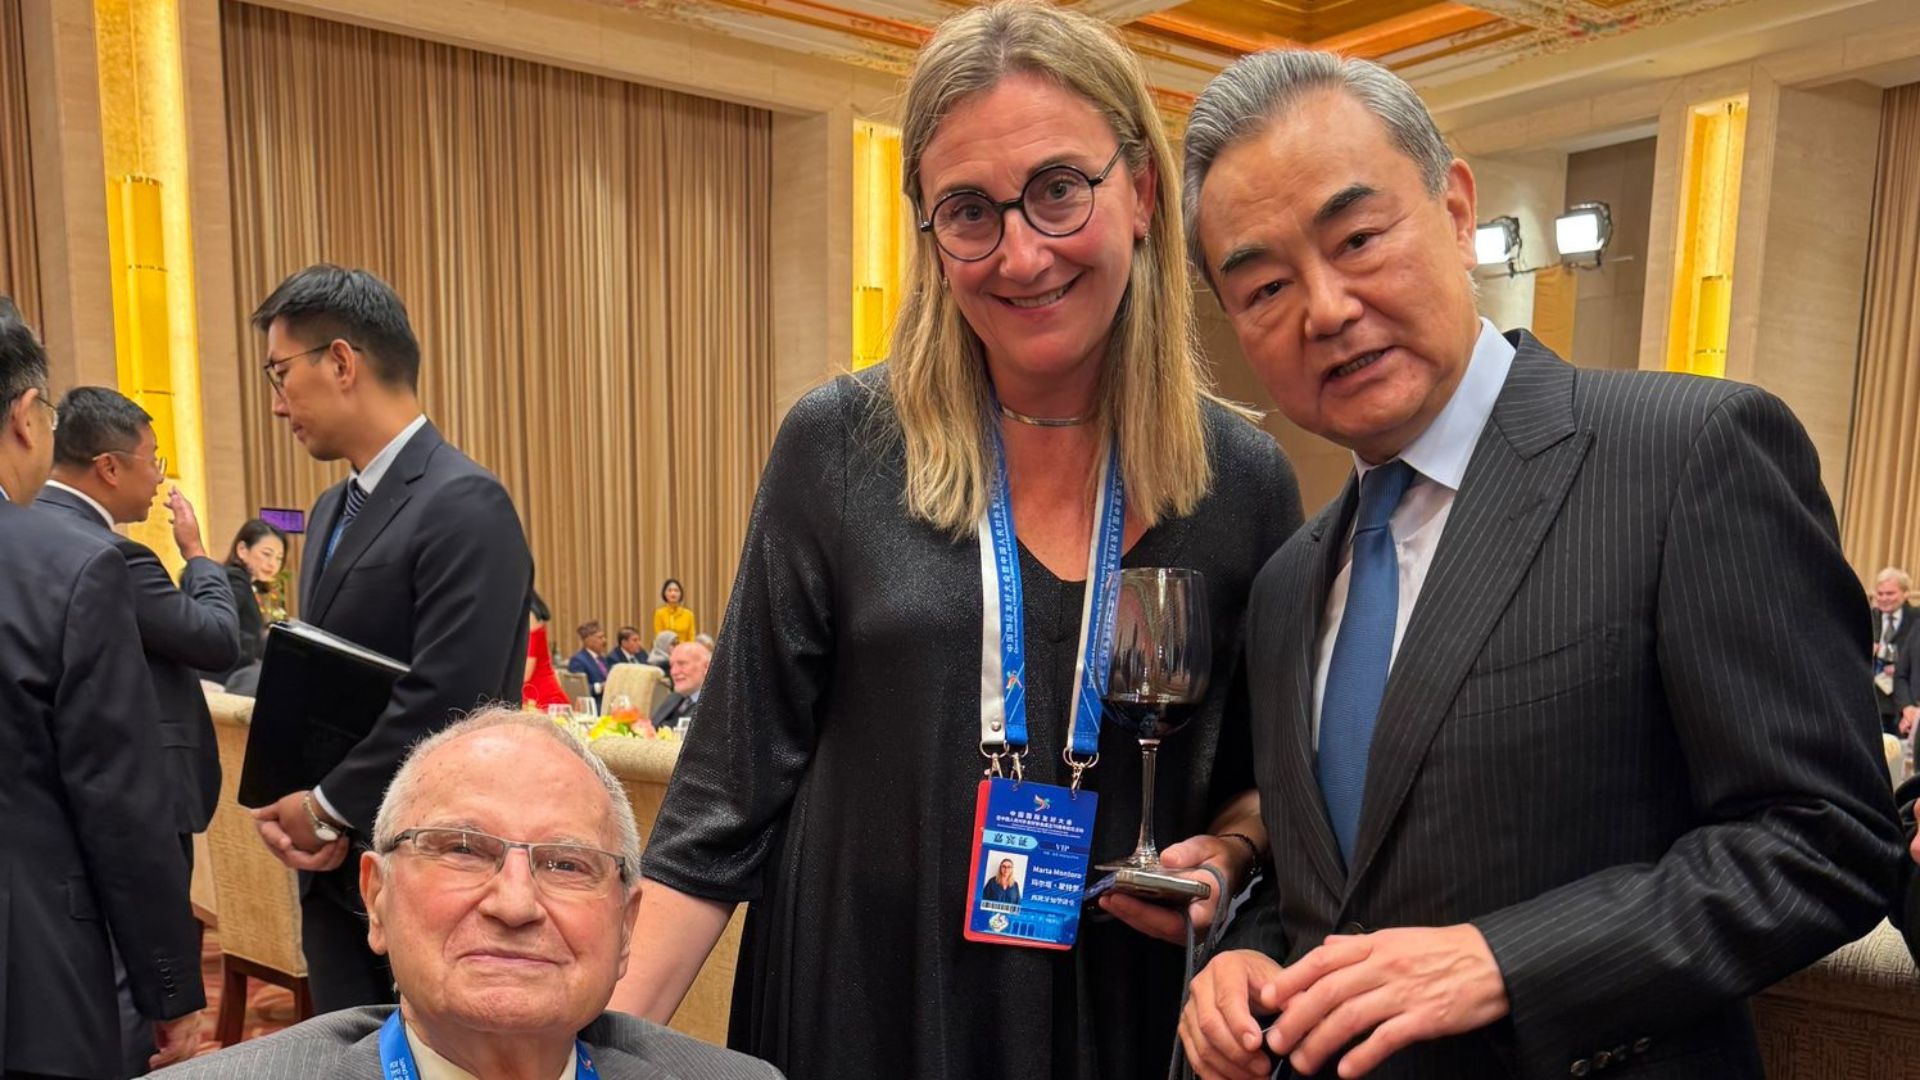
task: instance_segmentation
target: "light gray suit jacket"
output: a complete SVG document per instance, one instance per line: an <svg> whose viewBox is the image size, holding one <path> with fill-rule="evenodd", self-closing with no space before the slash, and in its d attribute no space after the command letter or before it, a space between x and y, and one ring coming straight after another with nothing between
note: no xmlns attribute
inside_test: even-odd
<svg viewBox="0 0 1920 1080"><path fill-rule="evenodd" d="M371 1006L324 1014L284 1031L213 1053L151 1075L172 1080L270 1080L277 1078L325 1080L377 1080L383 1074L378 1045L379 1030L394 1006ZM719 1048L626 1014L606 1012L581 1032L602 1080L781 1080L781 1074L771 1065L736 1052Z"/></svg>

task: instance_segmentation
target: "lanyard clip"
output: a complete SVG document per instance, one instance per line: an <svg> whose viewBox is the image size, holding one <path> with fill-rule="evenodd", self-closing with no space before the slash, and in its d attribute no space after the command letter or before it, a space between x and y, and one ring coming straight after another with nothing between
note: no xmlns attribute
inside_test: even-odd
<svg viewBox="0 0 1920 1080"><path fill-rule="evenodd" d="M1004 776L1002 764L1003 759L1006 755L1005 743L995 744L994 748L990 749L988 744L982 742L980 746L980 753L988 760L989 764L983 771L983 776L987 778L999 778Z"/></svg>
<svg viewBox="0 0 1920 1080"><path fill-rule="evenodd" d="M1002 761L1010 761L1011 775L1017 784L1024 781L1024 759L1027 753L1024 748L1017 751L1009 749L1007 744L990 744L982 743L979 748L982 755L990 762L983 772L983 776L990 778L1003 778L1008 775Z"/></svg>
<svg viewBox="0 0 1920 1080"><path fill-rule="evenodd" d="M1084 773L1095 766L1099 760L1099 754L1096 752L1083 761L1075 757L1071 747L1062 750L1062 759L1071 771L1070 793L1077 796L1081 786Z"/></svg>

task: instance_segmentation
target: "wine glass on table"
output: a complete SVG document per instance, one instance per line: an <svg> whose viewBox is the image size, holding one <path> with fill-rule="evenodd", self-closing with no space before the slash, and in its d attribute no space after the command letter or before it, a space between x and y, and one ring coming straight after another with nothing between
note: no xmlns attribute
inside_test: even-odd
<svg viewBox="0 0 1920 1080"><path fill-rule="evenodd" d="M575 729L583 739L588 738L599 717L598 703L592 696L583 696L573 700L571 714Z"/></svg>
<svg viewBox="0 0 1920 1080"><path fill-rule="evenodd" d="M1204 577L1198 570L1172 568L1128 568L1116 575L1109 587L1108 607L1112 628L1112 651L1105 699L1104 721L1122 728L1137 740L1142 752L1142 817L1136 850L1122 862L1100 865L1101 870L1165 873L1153 835L1155 771L1160 740L1181 730L1207 691L1211 670L1211 631Z"/></svg>

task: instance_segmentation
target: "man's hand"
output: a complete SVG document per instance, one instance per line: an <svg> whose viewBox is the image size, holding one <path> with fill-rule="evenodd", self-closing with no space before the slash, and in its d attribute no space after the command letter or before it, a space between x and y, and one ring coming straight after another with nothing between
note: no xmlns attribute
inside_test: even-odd
<svg viewBox="0 0 1920 1080"><path fill-rule="evenodd" d="M1220 904L1238 892L1251 870L1251 854L1244 843L1216 836L1202 834L1177 843L1161 852L1162 865L1169 871L1193 871L1177 875L1207 884L1210 890L1209 897L1191 903L1188 908L1196 933L1204 934L1211 925ZM1185 923L1178 908L1115 892L1108 892L1097 901L1101 908L1144 934L1174 944L1185 944ZM1220 870L1226 882L1225 897L1214 877L1197 868L1210 863Z"/></svg>
<svg viewBox="0 0 1920 1080"><path fill-rule="evenodd" d="M1284 971L1268 989L1279 997L1281 1016L1268 1035L1268 1046L1277 1054L1288 1055L1296 1072L1314 1074L1342 1048L1362 1036L1367 1037L1339 1060L1338 1076L1346 1080L1365 1075L1395 1053L1416 1042L1473 1031L1504 1017L1510 1009L1502 974L1479 929L1465 924L1441 928L1388 929L1358 936L1333 936Z"/></svg>
<svg viewBox="0 0 1920 1080"><path fill-rule="evenodd" d="M166 504L172 516L172 531L182 558L187 560L206 556L199 523L194 509L176 485L170 491Z"/></svg>
<svg viewBox="0 0 1920 1080"><path fill-rule="evenodd" d="M310 792L298 790L267 806L251 810L257 830L269 850L284 864L296 870L324 873L344 863L350 842L343 836L331 842L322 842L315 833L304 803Z"/></svg>
<svg viewBox="0 0 1920 1080"><path fill-rule="evenodd" d="M1900 735L1904 737L1912 735L1916 722L1920 722L1920 706L1908 706L1903 709L1898 727Z"/></svg>
<svg viewBox="0 0 1920 1080"><path fill-rule="evenodd" d="M1283 973L1282 966L1261 952L1250 950L1233 950L1216 955L1194 979L1178 1028L1188 1062L1203 1080L1266 1080L1271 1071L1262 1043L1262 1030L1254 1014L1269 1015L1278 1010L1280 999L1272 990Z"/></svg>
<svg viewBox="0 0 1920 1080"><path fill-rule="evenodd" d="M201 1016L198 1011L172 1020L154 1022L153 1029L156 1052L149 1057L149 1070L157 1070L192 1058L199 1048L201 1037Z"/></svg>

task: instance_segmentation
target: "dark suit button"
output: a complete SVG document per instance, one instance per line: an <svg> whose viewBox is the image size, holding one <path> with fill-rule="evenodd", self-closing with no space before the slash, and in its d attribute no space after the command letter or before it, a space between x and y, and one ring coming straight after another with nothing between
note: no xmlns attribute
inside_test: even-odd
<svg viewBox="0 0 1920 1080"><path fill-rule="evenodd" d="M1612 1052L1613 1060L1617 1063L1624 1062L1629 1055L1629 1048L1623 1044L1614 1048Z"/></svg>
<svg viewBox="0 0 1920 1080"><path fill-rule="evenodd" d="M1577 1078L1587 1076L1591 1070L1590 1062L1586 1059L1579 1059L1572 1063L1570 1070L1570 1075Z"/></svg>
<svg viewBox="0 0 1920 1080"><path fill-rule="evenodd" d="M1612 1063L1612 1056L1610 1052L1606 1050L1601 1050L1595 1054L1592 1060L1595 1069L1603 1069Z"/></svg>
<svg viewBox="0 0 1920 1080"><path fill-rule="evenodd" d="M1647 1037L1641 1037L1634 1042L1632 1048L1633 1053L1638 1054L1644 1054L1651 1048L1651 1040Z"/></svg>
<svg viewBox="0 0 1920 1080"><path fill-rule="evenodd" d="M1357 921L1350 921L1343 924L1339 927L1338 933L1342 935L1361 935L1369 932L1367 928L1361 923Z"/></svg>

